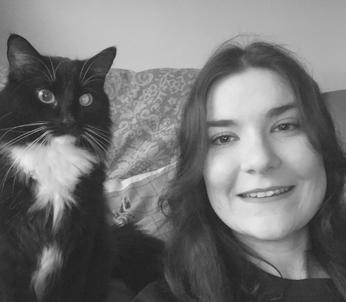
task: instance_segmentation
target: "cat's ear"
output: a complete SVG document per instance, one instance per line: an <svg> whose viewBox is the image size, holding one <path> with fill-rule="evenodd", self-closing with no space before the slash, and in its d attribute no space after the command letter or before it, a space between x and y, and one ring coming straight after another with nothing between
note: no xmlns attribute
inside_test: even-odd
<svg viewBox="0 0 346 302"><path fill-rule="evenodd" d="M111 67L114 59L116 55L116 48L114 47L110 47L105 49L96 55L94 56L89 60L90 64L90 71L100 76L106 76L107 73Z"/></svg>
<svg viewBox="0 0 346 302"><path fill-rule="evenodd" d="M14 72L18 70L22 70L37 63L38 61L37 59L41 57L39 53L35 49L27 40L20 36L15 34L11 34L8 39L7 44L7 55L10 67L10 71Z"/></svg>

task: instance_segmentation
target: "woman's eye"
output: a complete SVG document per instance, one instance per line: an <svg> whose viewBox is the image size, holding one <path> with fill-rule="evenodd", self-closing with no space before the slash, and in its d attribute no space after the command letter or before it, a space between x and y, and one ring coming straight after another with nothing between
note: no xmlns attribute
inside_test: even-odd
<svg viewBox="0 0 346 302"><path fill-rule="evenodd" d="M93 98L91 94L89 93L85 93L87 94L84 94L79 97L79 101L80 105L85 106L90 106L92 104L93 100Z"/></svg>
<svg viewBox="0 0 346 302"><path fill-rule="evenodd" d="M221 135L216 137L212 139L212 144L217 145L222 145L230 143L236 140L236 137L233 135L228 135L224 134L226 135Z"/></svg>
<svg viewBox="0 0 346 302"><path fill-rule="evenodd" d="M40 89L38 90L37 91L37 96L40 101L46 104L50 104L55 103L55 97L53 93L50 90L46 89Z"/></svg>
<svg viewBox="0 0 346 302"><path fill-rule="evenodd" d="M300 128L299 124L296 122L288 122L284 123L280 123L279 125L275 126L273 131L275 132L280 131L291 131L296 130Z"/></svg>

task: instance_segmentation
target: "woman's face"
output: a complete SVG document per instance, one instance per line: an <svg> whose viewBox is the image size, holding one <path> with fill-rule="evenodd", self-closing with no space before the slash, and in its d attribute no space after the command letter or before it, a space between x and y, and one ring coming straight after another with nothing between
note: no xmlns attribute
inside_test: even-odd
<svg viewBox="0 0 346 302"><path fill-rule="evenodd" d="M277 74L269 70L257 68L250 68L239 74L229 76L215 83L208 94L207 105L207 115L209 147L204 169L204 178L209 199L212 207L221 220L232 229L239 238L262 240L281 240L299 234L319 209L326 190L326 176L322 158L312 147L305 132L300 126L300 116L296 105L295 96L289 84Z"/></svg>

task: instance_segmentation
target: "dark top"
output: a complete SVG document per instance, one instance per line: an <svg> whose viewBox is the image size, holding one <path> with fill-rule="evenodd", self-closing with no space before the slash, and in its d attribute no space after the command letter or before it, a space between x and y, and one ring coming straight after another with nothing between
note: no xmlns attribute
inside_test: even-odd
<svg viewBox="0 0 346 302"><path fill-rule="evenodd" d="M266 296L268 301L283 302L345 302L338 292L331 279L324 278L318 279L311 279L293 280L280 278L265 272L261 271L260 276L260 283L267 293ZM150 284L141 291L132 302L179 302L170 293L168 288L164 282L156 282Z"/></svg>

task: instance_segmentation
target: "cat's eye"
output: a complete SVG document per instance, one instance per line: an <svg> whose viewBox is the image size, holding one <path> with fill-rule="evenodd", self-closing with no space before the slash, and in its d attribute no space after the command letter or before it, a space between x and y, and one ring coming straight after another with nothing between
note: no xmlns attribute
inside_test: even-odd
<svg viewBox="0 0 346 302"><path fill-rule="evenodd" d="M38 90L37 91L37 96L41 102L48 104L56 103L55 102L55 97L54 95L50 90L46 89L40 89Z"/></svg>
<svg viewBox="0 0 346 302"><path fill-rule="evenodd" d="M90 106L92 103L93 102L93 98L91 94L87 93L82 95L79 98L79 103L83 106Z"/></svg>

